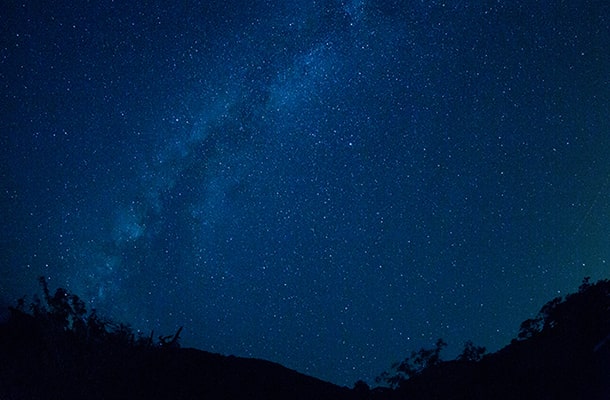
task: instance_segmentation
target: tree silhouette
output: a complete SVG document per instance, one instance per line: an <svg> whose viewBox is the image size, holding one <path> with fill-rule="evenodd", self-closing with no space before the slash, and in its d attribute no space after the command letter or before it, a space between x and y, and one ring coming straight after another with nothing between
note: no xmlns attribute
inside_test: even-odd
<svg viewBox="0 0 610 400"><path fill-rule="evenodd" d="M555 333L559 333L563 335L571 335L575 329L584 329L584 333L598 333L610 327L610 292L608 280L602 280L595 284L591 284L588 277L583 280L577 293L567 295L565 298L558 297L546 303L535 317L522 322L518 336L518 340L526 340Z"/></svg>
<svg viewBox="0 0 610 400"><path fill-rule="evenodd" d="M46 279L40 278L41 293L26 303L26 298L19 299L15 307L9 308L9 315L0 322L0 399L137 399L184 399L225 398L238 400L251 398L304 400L309 399L332 400L354 400L354 393L359 393L362 399L370 398L370 391L360 383L353 390L316 379L267 361L219 355L195 349L179 349L182 326L172 335L135 335L129 324L117 323L101 316L94 310L88 312L80 298L61 288L50 292Z"/></svg>
<svg viewBox="0 0 610 400"><path fill-rule="evenodd" d="M29 306L34 316L47 320L53 326L63 331L81 331L85 326L85 319L87 312L85 304L77 295L71 294L66 290L62 288L58 288L52 296L44 277L39 277L39 282L43 291L44 303L35 295L34 302ZM24 300L17 306L23 308Z"/></svg>
<svg viewBox="0 0 610 400"><path fill-rule="evenodd" d="M535 317L537 318L527 319L521 323L518 335L518 340L527 340L532 338L537 335L541 332L543 322L541 317Z"/></svg>
<svg viewBox="0 0 610 400"><path fill-rule="evenodd" d="M375 379L378 382L385 382L394 388L398 387L407 380L422 373L423 371L441 364L440 352L448 345L443 339L439 338L435 344L435 347L429 349L423 348L418 351L413 351L410 356L403 360L392 365L393 374L385 372Z"/></svg>
<svg viewBox="0 0 610 400"><path fill-rule="evenodd" d="M365 399L369 399L371 395L371 391L369 385L365 382L363 380L359 380L355 382L353 389L355 400Z"/></svg>
<svg viewBox="0 0 610 400"><path fill-rule="evenodd" d="M467 341L461 354L456 359L460 361L465 361L476 362L480 361L486 352L486 348L481 346L475 346L472 341Z"/></svg>
<svg viewBox="0 0 610 400"><path fill-rule="evenodd" d="M99 316L95 309L88 312L84 303L77 295L69 293L65 288L58 288L52 295L45 278L41 276L38 280L42 291L42 300L35 294L29 307L31 314L35 319L38 327L44 331L46 335L53 337L65 333L83 342L92 343L110 343L131 346L142 346L147 347L154 346L153 333L148 337L141 335L135 335L131 326L124 323L117 323L108 318ZM160 336L156 346L166 348L180 348L180 333L184 327L180 327L174 335ZM18 313L25 314L25 298L19 298L16 307L8 307L13 315Z"/></svg>
<svg viewBox="0 0 610 400"><path fill-rule="evenodd" d="M493 354L485 354L485 349L467 341L457 360L441 361L441 351L447 344L440 338L433 347L416 350L377 379L391 386L370 389L364 381L356 382L353 389L341 388L303 376L272 363L222 356L191 349L177 349L182 327L174 335L162 336L153 344L154 333L134 335L131 327L99 316L94 309L88 313L81 299L61 288L52 293L41 278L42 297L35 296L29 307L25 298L19 299L6 320L0 323L0 398L63 399L98 398L232 398L237 399L254 398L337 399L451 399L455 400L569 398L610 399L610 280L592 284L585 278L578 292L546 303L535 318L522 322L518 340Z"/></svg>

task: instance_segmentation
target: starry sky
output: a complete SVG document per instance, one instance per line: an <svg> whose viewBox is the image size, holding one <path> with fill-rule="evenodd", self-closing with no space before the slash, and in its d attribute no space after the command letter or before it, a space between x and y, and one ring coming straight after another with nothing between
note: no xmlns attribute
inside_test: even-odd
<svg viewBox="0 0 610 400"><path fill-rule="evenodd" d="M606 1L331 0L299 1L8 1L0 6L0 299L4 304L36 291L38 275L47 277L51 288L66 287L102 313L148 333L171 334L184 324L182 345L215 352L267 359L334 383L350 385L360 378L369 381L414 350L432 346L438 337L450 343L444 356L456 356L468 339L494 352L516 336L520 321L532 317L546 301L577 289L583 277L610 278L610 33L610 7Z"/></svg>

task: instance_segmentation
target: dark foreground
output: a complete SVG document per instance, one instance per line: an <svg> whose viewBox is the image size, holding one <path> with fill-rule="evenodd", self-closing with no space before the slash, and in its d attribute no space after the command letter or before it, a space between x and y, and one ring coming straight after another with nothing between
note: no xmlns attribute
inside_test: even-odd
<svg viewBox="0 0 610 400"><path fill-rule="evenodd" d="M23 300L10 310L9 318L0 325L0 400L45 399L371 399L610 399L610 281L605 280L595 284L583 283L578 293L548 302L536 318L523 322L518 339L494 354L467 353L454 361L441 361L434 352L415 353L384 376L393 388L370 388L360 381L353 389L337 386L296 372L267 361L226 356L179 347L179 333L154 340L150 337L135 337L129 327L99 318L94 312L88 314L79 298L60 289L52 296L43 283L44 301L35 301L27 307Z"/></svg>

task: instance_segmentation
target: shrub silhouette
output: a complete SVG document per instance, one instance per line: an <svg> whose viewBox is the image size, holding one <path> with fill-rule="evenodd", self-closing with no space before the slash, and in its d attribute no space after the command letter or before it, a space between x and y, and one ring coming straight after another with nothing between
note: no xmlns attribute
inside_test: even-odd
<svg viewBox="0 0 610 400"><path fill-rule="evenodd" d="M610 281L604 279L592 285L586 277L578 292L554 299L546 303L535 317L522 322L517 338L507 346L493 354L485 354L485 349L467 341L463 351L454 361L441 361L439 354L445 344L440 339L435 348L418 350L403 361L392 366L392 372L385 372L377 379L390 385L392 392L387 398L432 399L512 399L567 398L610 399Z"/></svg>
<svg viewBox="0 0 610 400"><path fill-rule="evenodd" d="M385 382L392 387L398 387L407 380L422 373L423 371L441 364L440 352L448 345L445 341L439 338L435 344L435 347L429 349L423 348L418 351L413 351L410 356L400 362L395 363L391 366L395 373L384 372L375 380L378 382Z"/></svg>
<svg viewBox="0 0 610 400"><path fill-rule="evenodd" d="M37 326L49 337L56 338L62 334L66 334L79 341L94 344L106 343L115 345L149 347L180 348L180 337L183 327L179 328L175 334L166 336L159 336L158 342L154 343L153 339L154 331L148 337L134 334L132 327L128 324L115 322L111 319L99 316L95 308L91 312L87 311L85 304L78 296L69 292L63 288L59 288L52 294L44 277L39 277L38 281L41 287L44 301L35 294L29 306L29 311L34 318ZM10 314L13 319L19 314L27 314L24 297L17 301L16 307L9 307Z"/></svg>
<svg viewBox="0 0 610 400"><path fill-rule="evenodd" d="M61 288L52 293L41 278L42 297L35 296L29 305L23 297L10 309L9 318L0 324L0 398L29 399L61 398L66 399L147 398L218 398L373 399L451 399L455 400L569 398L610 399L610 280L591 284L586 278L577 293L548 301L535 317L522 323L518 338L504 348L492 354L485 354L485 349L466 341L463 352L453 361L440 360L446 342L440 338L433 347L416 350L377 379L391 387L369 388L364 381L357 381L353 389L342 388L301 375L269 362L217 355L193 349L177 349L182 327L173 335L161 336L155 341L153 332L146 336L134 334L131 327L99 316L95 310L88 312L78 297Z"/></svg>
<svg viewBox="0 0 610 400"><path fill-rule="evenodd" d="M480 361L486 352L486 348L481 346L477 346L471 341L467 341L461 354L457 358L457 360L462 361L476 362Z"/></svg>

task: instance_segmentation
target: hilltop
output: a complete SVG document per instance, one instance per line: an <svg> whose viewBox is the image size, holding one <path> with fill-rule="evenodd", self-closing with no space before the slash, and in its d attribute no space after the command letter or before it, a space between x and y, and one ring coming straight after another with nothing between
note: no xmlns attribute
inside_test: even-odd
<svg viewBox="0 0 610 400"><path fill-rule="evenodd" d="M181 328L174 334L155 338L134 335L129 326L99 317L95 311L87 312L80 298L60 288L52 295L42 279L43 300L37 297L28 306L22 298L10 310L7 320L0 325L0 399L7 399L283 399L514 399L610 399L610 281L605 280L592 284L585 280L577 293L549 301L536 317L522 322L518 337L498 352L486 355L483 348L468 344L456 360L443 361L439 355L446 342L439 340L435 348L416 351L379 378L385 385L371 389L361 380L351 389L310 377L269 361L221 355L179 346Z"/></svg>

